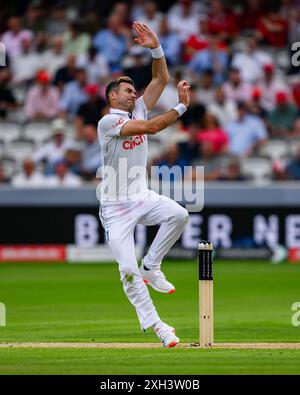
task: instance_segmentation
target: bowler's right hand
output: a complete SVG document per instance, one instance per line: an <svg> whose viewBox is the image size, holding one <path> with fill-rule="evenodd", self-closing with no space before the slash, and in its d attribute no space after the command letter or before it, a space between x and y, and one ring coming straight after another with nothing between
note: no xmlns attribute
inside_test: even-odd
<svg viewBox="0 0 300 395"><path fill-rule="evenodd" d="M186 80L185 80L178 82L177 88L178 92L179 102L184 104L187 108L189 106L190 102L190 86Z"/></svg>

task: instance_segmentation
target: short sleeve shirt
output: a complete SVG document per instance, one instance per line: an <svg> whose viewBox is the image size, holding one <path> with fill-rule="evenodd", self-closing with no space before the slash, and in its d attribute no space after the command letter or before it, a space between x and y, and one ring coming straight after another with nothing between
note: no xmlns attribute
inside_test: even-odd
<svg viewBox="0 0 300 395"><path fill-rule="evenodd" d="M148 150L148 146L147 135L141 130L141 135L131 136L120 136L121 128L131 119L146 120L149 112L142 97L136 100L135 107L132 114L122 110L111 108L110 113L104 116L98 123L98 136L101 152L101 174L102 180L100 201L129 200L144 193L148 190L146 179L146 170Z"/></svg>

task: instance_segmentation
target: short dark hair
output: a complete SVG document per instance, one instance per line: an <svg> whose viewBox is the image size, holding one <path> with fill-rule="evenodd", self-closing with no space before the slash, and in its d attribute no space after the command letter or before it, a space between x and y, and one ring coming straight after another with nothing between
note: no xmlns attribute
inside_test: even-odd
<svg viewBox="0 0 300 395"><path fill-rule="evenodd" d="M118 93L120 84L124 82L127 83L131 84L134 88L135 86L133 81L130 77L124 76L122 76L115 80L110 82L107 86L106 89L105 94L108 104L110 104L109 95L111 91L114 91Z"/></svg>

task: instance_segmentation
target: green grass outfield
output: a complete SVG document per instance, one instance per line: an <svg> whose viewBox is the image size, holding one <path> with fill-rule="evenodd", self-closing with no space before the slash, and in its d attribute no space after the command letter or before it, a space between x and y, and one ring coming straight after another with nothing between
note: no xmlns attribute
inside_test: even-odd
<svg viewBox="0 0 300 395"><path fill-rule="evenodd" d="M134 310L123 293L116 264L93 265L37 264L0 264L0 302L5 303L7 311L7 327L0 327L0 342L44 341L61 342L154 342L159 341L150 329L144 334L140 329ZM7 374L232 374L237 373L300 374L300 350L243 350L215 349L209 350L189 349L18 349L0 349L0 374ZM294 327L291 322L292 312L291 307L294 302L300 302L300 266L286 263L277 265L261 262L237 262L233 263L217 261L215 265L214 296L215 306L215 342L300 342L300 326ZM150 291L162 319L175 327L182 342L198 342L198 275L196 262L165 262L164 271L176 287L176 294L166 295Z"/></svg>

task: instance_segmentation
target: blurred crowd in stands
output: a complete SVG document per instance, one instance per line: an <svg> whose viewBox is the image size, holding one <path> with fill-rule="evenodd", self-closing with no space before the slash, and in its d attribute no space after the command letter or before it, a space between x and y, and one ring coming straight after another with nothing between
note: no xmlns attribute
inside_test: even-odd
<svg viewBox="0 0 300 395"><path fill-rule="evenodd" d="M162 2L150 0L114 1L104 6L102 1L52 1L34 0L22 2L22 10L12 4L1 6L0 17L1 25L0 40L6 47L6 64L0 68L0 183L10 183L16 186L79 186L84 182L96 181L96 171L101 166L97 130L97 122L108 110L104 95L106 83L122 75L127 75L134 79L139 96L151 79L151 60L150 51L134 44L131 23L136 20L148 24L158 35L169 66L170 81L150 117L168 110L178 102L176 85L181 78L191 82L191 105L182 118L173 126L149 139L149 165L164 166L183 166L205 165L205 180L235 181L252 180L300 180L300 66L292 65L292 44L300 41L300 0L249 0L245 1L205 0L182 0ZM192 170L184 176L194 179L199 175Z"/></svg>

